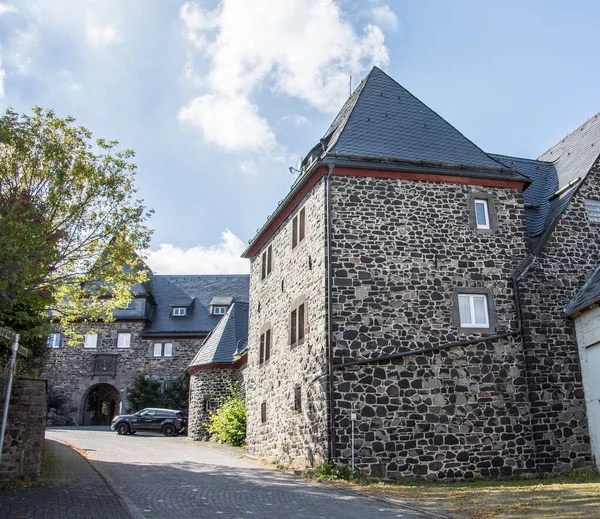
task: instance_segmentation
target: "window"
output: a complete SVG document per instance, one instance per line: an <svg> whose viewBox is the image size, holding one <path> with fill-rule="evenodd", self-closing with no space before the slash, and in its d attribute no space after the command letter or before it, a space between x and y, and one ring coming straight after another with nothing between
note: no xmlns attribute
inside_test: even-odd
<svg viewBox="0 0 600 519"><path fill-rule="evenodd" d="M225 306L214 306L213 309L213 315L224 315L226 312L227 311L227 307Z"/></svg>
<svg viewBox="0 0 600 519"><path fill-rule="evenodd" d="M305 237L305 208L301 208L299 215L298 230L298 242L301 242Z"/></svg>
<svg viewBox="0 0 600 519"><path fill-rule="evenodd" d="M475 213L476 225L478 229L490 229L489 214L488 208L488 204L487 200L479 199L474 199L475 209Z"/></svg>
<svg viewBox="0 0 600 519"><path fill-rule="evenodd" d="M302 399L301 386L297 385L294 390L294 409L297 413L302 411Z"/></svg>
<svg viewBox="0 0 600 519"><path fill-rule="evenodd" d="M185 316L187 312L187 309L184 307L175 307L173 308L172 309L172 316Z"/></svg>
<svg viewBox="0 0 600 519"><path fill-rule="evenodd" d="M216 400L207 399L204 403L205 411L208 412L217 410L219 407L219 402L220 401Z"/></svg>
<svg viewBox="0 0 600 519"><path fill-rule="evenodd" d="M290 341L291 345L294 345L297 341L297 310L292 310L291 314L290 315Z"/></svg>
<svg viewBox="0 0 600 519"><path fill-rule="evenodd" d="M61 339L61 334L59 333L53 333L48 336L47 345L48 347L53 348L58 348L60 347Z"/></svg>
<svg viewBox="0 0 600 519"><path fill-rule="evenodd" d="M590 222L600 223L600 201L594 200L586 200L586 206L588 214L588 218Z"/></svg>
<svg viewBox="0 0 600 519"><path fill-rule="evenodd" d="M261 259L261 280L263 280L271 273L272 267L272 245L268 245L270 246L263 252Z"/></svg>
<svg viewBox="0 0 600 519"><path fill-rule="evenodd" d="M270 328L264 331L260 336L260 341L259 364L264 363L270 359L271 347L271 341L272 333Z"/></svg>
<svg viewBox="0 0 600 519"><path fill-rule="evenodd" d="M117 336L117 348L129 348L131 344L131 333L118 333Z"/></svg>
<svg viewBox="0 0 600 519"><path fill-rule="evenodd" d="M153 354L154 357L173 357L173 343L154 343Z"/></svg>
<svg viewBox="0 0 600 519"><path fill-rule="evenodd" d="M292 249L296 247L306 236L306 215L305 208L302 208L296 216L292 220Z"/></svg>
<svg viewBox="0 0 600 519"><path fill-rule="evenodd" d="M94 333L92 334L86 334L84 338L84 348L97 348L98 334Z"/></svg>
<svg viewBox="0 0 600 519"><path fill-rule="evenodd" d="M267 415L266 402L263 402L261 405L261 423L264 424L267 422Z"/></svg>
<svg viewBox="0 0 600 519"><path fill-rule="evenodd" d="M460 321L461 327L468 328L489 328L489 321L487 301L487 296L483 294L459 294L458 297Z"/></svg>
<svg viewBox="0 0 600 519"><path fill-rule="evenodd" d="M298 297L290 312L289 323L289 342L292 347L302 344L305 339L307 323L308 320L307 315L307 303L304 296Z"/></svg>

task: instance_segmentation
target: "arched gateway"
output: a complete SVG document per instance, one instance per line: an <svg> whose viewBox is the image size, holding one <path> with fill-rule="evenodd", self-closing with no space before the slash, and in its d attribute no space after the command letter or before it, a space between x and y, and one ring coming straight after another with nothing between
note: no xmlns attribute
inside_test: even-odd
<svg viewBox="0 0 600 519"><path fill-rule="evenodd" d="M92 385L85 393L82 402L80 418L80 425L109 425L113 417L119 414L121 401L120 394L118 390L110 384L104 383Z"/></svg>

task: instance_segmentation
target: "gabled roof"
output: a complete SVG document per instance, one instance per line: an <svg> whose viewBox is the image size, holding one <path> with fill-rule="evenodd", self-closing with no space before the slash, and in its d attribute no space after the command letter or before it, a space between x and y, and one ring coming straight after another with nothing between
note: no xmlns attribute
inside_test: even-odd
<svg viewBox="0 0 600 519"><path fill-rule="evenodd" d="M239 345L239 350L243 350L247 346L248 328L248 303L235 302L221 319L211 334L205 341L196 355L188 367L194 367L213 364L233 364L235 361L233 355Z"/></svg>
<svg viewBox="0 0 600 519"><path fill-rule="evenodd" d="M229 306L233 303L233 299L232 297L224 296L216 296L214 297L213 297L210 303L211 306Z"/></svg>
<svg viewBox="0 0 600 519"><path fill-rule="evenodd" d="M150 278L149 289L156 303L150 320L142 332L142 336L184 336L205 335L214 329L222 316L211 315L208 308L215 295L231 297L235 302L248 303L249 299L249 275L155 275ZM180 302L194 302L185 316L177 317L171 316L171 307L175 303L179 306L183 306Z"/></svg>
<svg viewBox="0 0 600 519"><path fill-rule="evenodd" d="M495 177L525 181L529 180L495 159L483 151L445 120L381 70L375 66L346 103L322 139L326 146L325 156L336 158L347 158L401 162L422 168L437 167L462 173L466 170L491 174Z"/></svg>
<svg viewBox="0 0 600 519"><path fill-rule="evenodd" d="M565 313L568 315L584 310L591 305L600 302L600 266L599 266L581 289L569 303L565 307Z"/></svg>
<svg viewBox="0 0 600 519"><path fill-rule="evenodd" d="M596 114L574 131L534 160L498 155L491 155L496 159L530 177L534 183L524 192L525 204L533 204L540 207L526 209L529 237L537 237L549 231L554 221L561 215L576 191L600 156L600 114Z"/></svg>

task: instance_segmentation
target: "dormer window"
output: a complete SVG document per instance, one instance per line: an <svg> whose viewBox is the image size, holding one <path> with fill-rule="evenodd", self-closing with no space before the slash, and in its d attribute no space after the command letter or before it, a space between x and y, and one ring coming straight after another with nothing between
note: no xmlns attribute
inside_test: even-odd
<svg viewBox="0 0 600 519"><path fill-rule="evenodd" d="M225 315L230 307L233 303L233 298L229 296L215 296L211 301L209 309L211 315Z"/></svg>
<svg viewBox="0 0 600 519"><path fill-rule="evenodd" d="M173 307L172 310L172 316L185 316L187 313L187 308L185 307Z"/></svg>

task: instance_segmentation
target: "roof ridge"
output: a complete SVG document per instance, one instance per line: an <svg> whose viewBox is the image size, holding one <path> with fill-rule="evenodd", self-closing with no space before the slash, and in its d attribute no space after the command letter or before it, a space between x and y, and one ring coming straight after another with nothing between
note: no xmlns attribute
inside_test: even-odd
<svg viewBox="0 0 600 519"><path fill-rule="evenodd" d="M515 155L510 155L504 154L487 152L489 153L487 154L493 157L495 156L508 158L512 159L516 159L522 161L532 162L535 163L552 164L555 162L553 161L548 161L517 156Z"/></svg>

